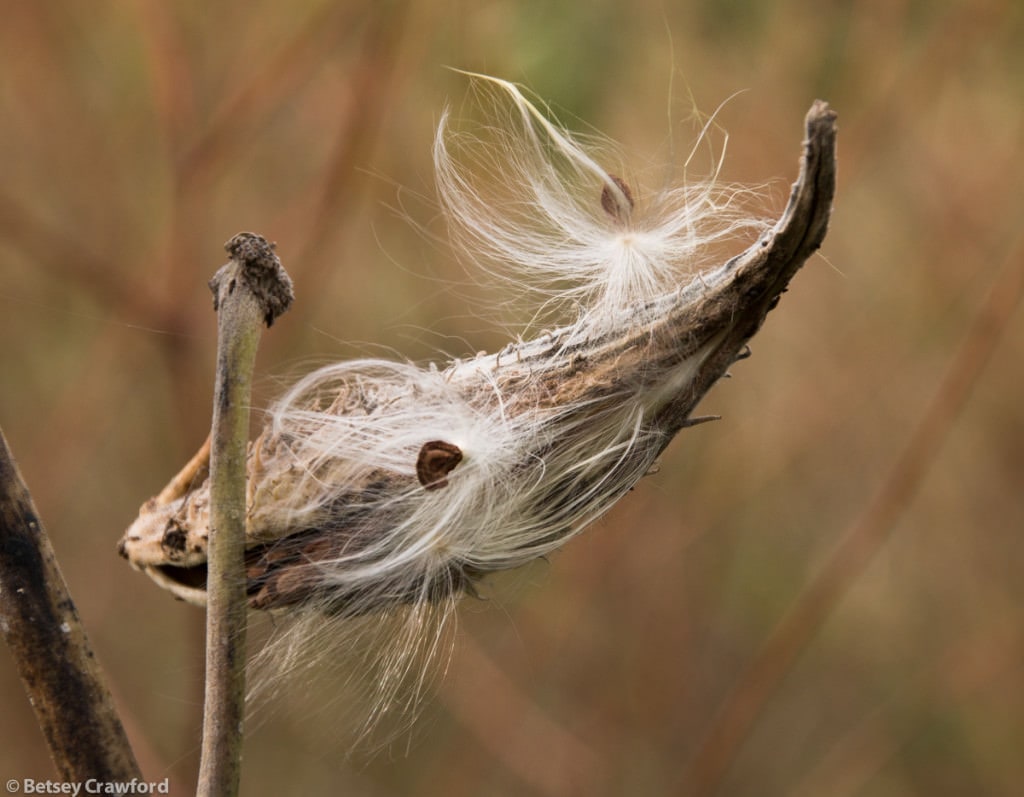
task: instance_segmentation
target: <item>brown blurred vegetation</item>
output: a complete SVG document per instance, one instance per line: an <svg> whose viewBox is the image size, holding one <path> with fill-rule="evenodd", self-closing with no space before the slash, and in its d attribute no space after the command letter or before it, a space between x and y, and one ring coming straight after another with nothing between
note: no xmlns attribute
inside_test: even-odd
<svg viewBox="0 0 1024 797"><path fill-rule="evenodd" d="M194 785L201 711L202 617L130 571L113 550L122 529L202 441L209 423L214 327L206 281L223 259L222 243L243 228L272 238L297 285L297 305L263 338L259 405L296 369L385 347L415 359L499 346L503 332L474 313L462 266L392 209L400 205L430 227L430 136L446 101L468 113L466 81L445 64L520 80L552 103L569 126L602 129L645 169L664 151L670 128L688 135L690 105L709 112L740 89L718 118L730 135L725 179L772 185L770 213L779 211L795 173L802 116L816 96L840 112L840 182L834 222L823 252L800 274L731 380L719 384L700 408L724 419L683 433L651 476L596 527L548 562L495 582L485 603L466 601L452 667L413 734L389 753L349 762L330 706L313 716L285 701L246 741L244 794L469 795L656 795L684 793L722 755L721 796L1019 795L1024 784L1024 313L995 317L980 310L999 274L1024 272L1024 7L1017 0L862 2L539 2L12 2L0 2L0 420L48 527L67 579L117 695L148 778L171 776L182 794ZM720 712L750 692L750 665L791 608L819 600L808 586L869 513L936 394L971 325L994 349L987 363L969 351L965 398L936 429L913 480L858 561L826 572L837 602L817 634L798 633L792 661L775 658L779 683L734 715ZM0 652L0 778L52 777L52 766L8 657Z"/></svg>

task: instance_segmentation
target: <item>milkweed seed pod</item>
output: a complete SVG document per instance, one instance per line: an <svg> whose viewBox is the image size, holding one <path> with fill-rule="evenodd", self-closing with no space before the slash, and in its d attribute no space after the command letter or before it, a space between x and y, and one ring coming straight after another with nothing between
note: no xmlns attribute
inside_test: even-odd
<svg viewBox="0 0 1024 797"><path fill-rule="evenodd" d="M739 359L792 277L824 240L834 189L835 116L823 102L811 106L800 174L785 212L773 227L747 220L731 204L738 190L710 181L647 192L600 166L599 157L551 121L512 84L487 78L507 110L495 141L480 145L451 133L444 116L434 148L439 197L463 257L537 291L539 313L572 318L550 331L512 342L499 352L434 367L375 358L330 364L303 377L277 401L248 453L247 579L250 606L305 618L307 627L387 628L393 639L378 661L372 722L393 707L403 681L421 686L418 662L436 656L455 601L491 572L513 568L552 552L605 512L638 482L678 431L706 419L691 414L705 393ZM210 532L206 454L202 452L161 494L147 502L119 544L122 555L178 597L204 604L206 547ZM757 238L749 248L717 268L703 263L708 246L744 232ZM490 205L481 178L498 179L516 200ZM298 631L277 651L289 669L299 660ZM465 164L487 164L483 177Z"/></svg>

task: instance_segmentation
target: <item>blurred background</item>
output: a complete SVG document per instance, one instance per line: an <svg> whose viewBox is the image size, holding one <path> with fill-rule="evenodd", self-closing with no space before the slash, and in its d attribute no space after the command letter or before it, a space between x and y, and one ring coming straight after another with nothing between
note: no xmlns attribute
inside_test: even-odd
<svg viewBox="0 0 1024 797"><path fill-rule="evenodd" d="M804 113L817 96L839 111L840 171L835 216L824 250L804 268L753 344L754 353L699 408L724 419L682 433L650 476L600 523L548 561L488 584L488 601L464 601L453 661L416 727L385 753L350 759L329 698L319 713L285 698L246 739L243 794L879 796L1020 795L1024 777L1024 318L1017 306L1024 270L1024 6L1015 0L817 2L735 0L524 2L160 2L156 0L25 3L2 0L0 13L0 422L28 482L149 779L171 778L177 794L195 788L202 693L203 613L173 600L116 556L115 544L143 500L155 493L201 444L209 425L215 328L206 281L224 260L223 242L242 229L273 239L297 286L297 303L262 340L256 405L265 406L290 376L319 362L385 350L418 360L500 347L509 332L471 309L503 298L468 282L463 265L421 229L444 232L431 201L431 136L446 102L460 115L473 115L468 81L444 66L483 71L522 83L544 98L568 127L608 134L639 170L658 166L672 136L685 154L697 129L691 110L713 111L729 138L724 180L768 185L764 214L780 213L797 170ZM0 777L54 777L46 749L8 654L0 651Z"/></svg>

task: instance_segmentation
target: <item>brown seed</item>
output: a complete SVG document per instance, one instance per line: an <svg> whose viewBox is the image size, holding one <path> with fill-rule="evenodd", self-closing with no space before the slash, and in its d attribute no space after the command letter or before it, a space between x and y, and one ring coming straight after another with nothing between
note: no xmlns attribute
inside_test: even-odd
<svg viewBox="0 0 1024 797"><path fill-rule="evenodd" d="M453 444L444 441L436 440L424 443L420 450L417 460L416 467L417 478L424 487L429 490L442 488L448 485L446 477L461 461L463 457L461 450Z"/></svg>
<svg viewBox="0 0 1024 797"><path fill-rule="evenodd" d="M626 183L618 176L609 174L610 181L621 191L629 206L624 208L620 203L620 198L615 195L608 185L604 186L601 193L601 204L606 213L618 222L625 222L634 206L634 200L631 191Z"/></svg>

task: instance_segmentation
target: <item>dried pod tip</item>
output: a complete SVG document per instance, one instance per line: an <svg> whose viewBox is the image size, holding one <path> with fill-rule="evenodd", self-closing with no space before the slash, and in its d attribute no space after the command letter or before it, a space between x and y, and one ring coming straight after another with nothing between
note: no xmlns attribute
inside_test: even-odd
<svg viewBox="0 0 1024 797"><path fill-rule="evenodd" d="M606 184L603 188L601 194L601 205L605 212L616 221L623 223L627 221L634 206L634 199L628 186L620 177L613 175L609 175L609 180L619 191L613 191L611 185Z"/></svg>
<svg viewBox="0 0 1024 797"><path fill-rule="evenodd" d="M424 443L420 450L416 465L416 473L419 481L428 491L445 487L449 484L446 477L463 459L462 451L455 445L444 441L436 440Z"/></svg>
<svg viewBox="0 0 1024 797"><path fill-rule="evenodd" d="M217 272L209 284L214 296L214 310L219 311L220 307L222 283L226 284L229 294L234 288L235 280L240 278L260 304L266 326L270 327L276 318L288 309L294 298L293 283L275 252L276 245L255 233L243 232L232 237L224 246L232 261Z"/></svg>

